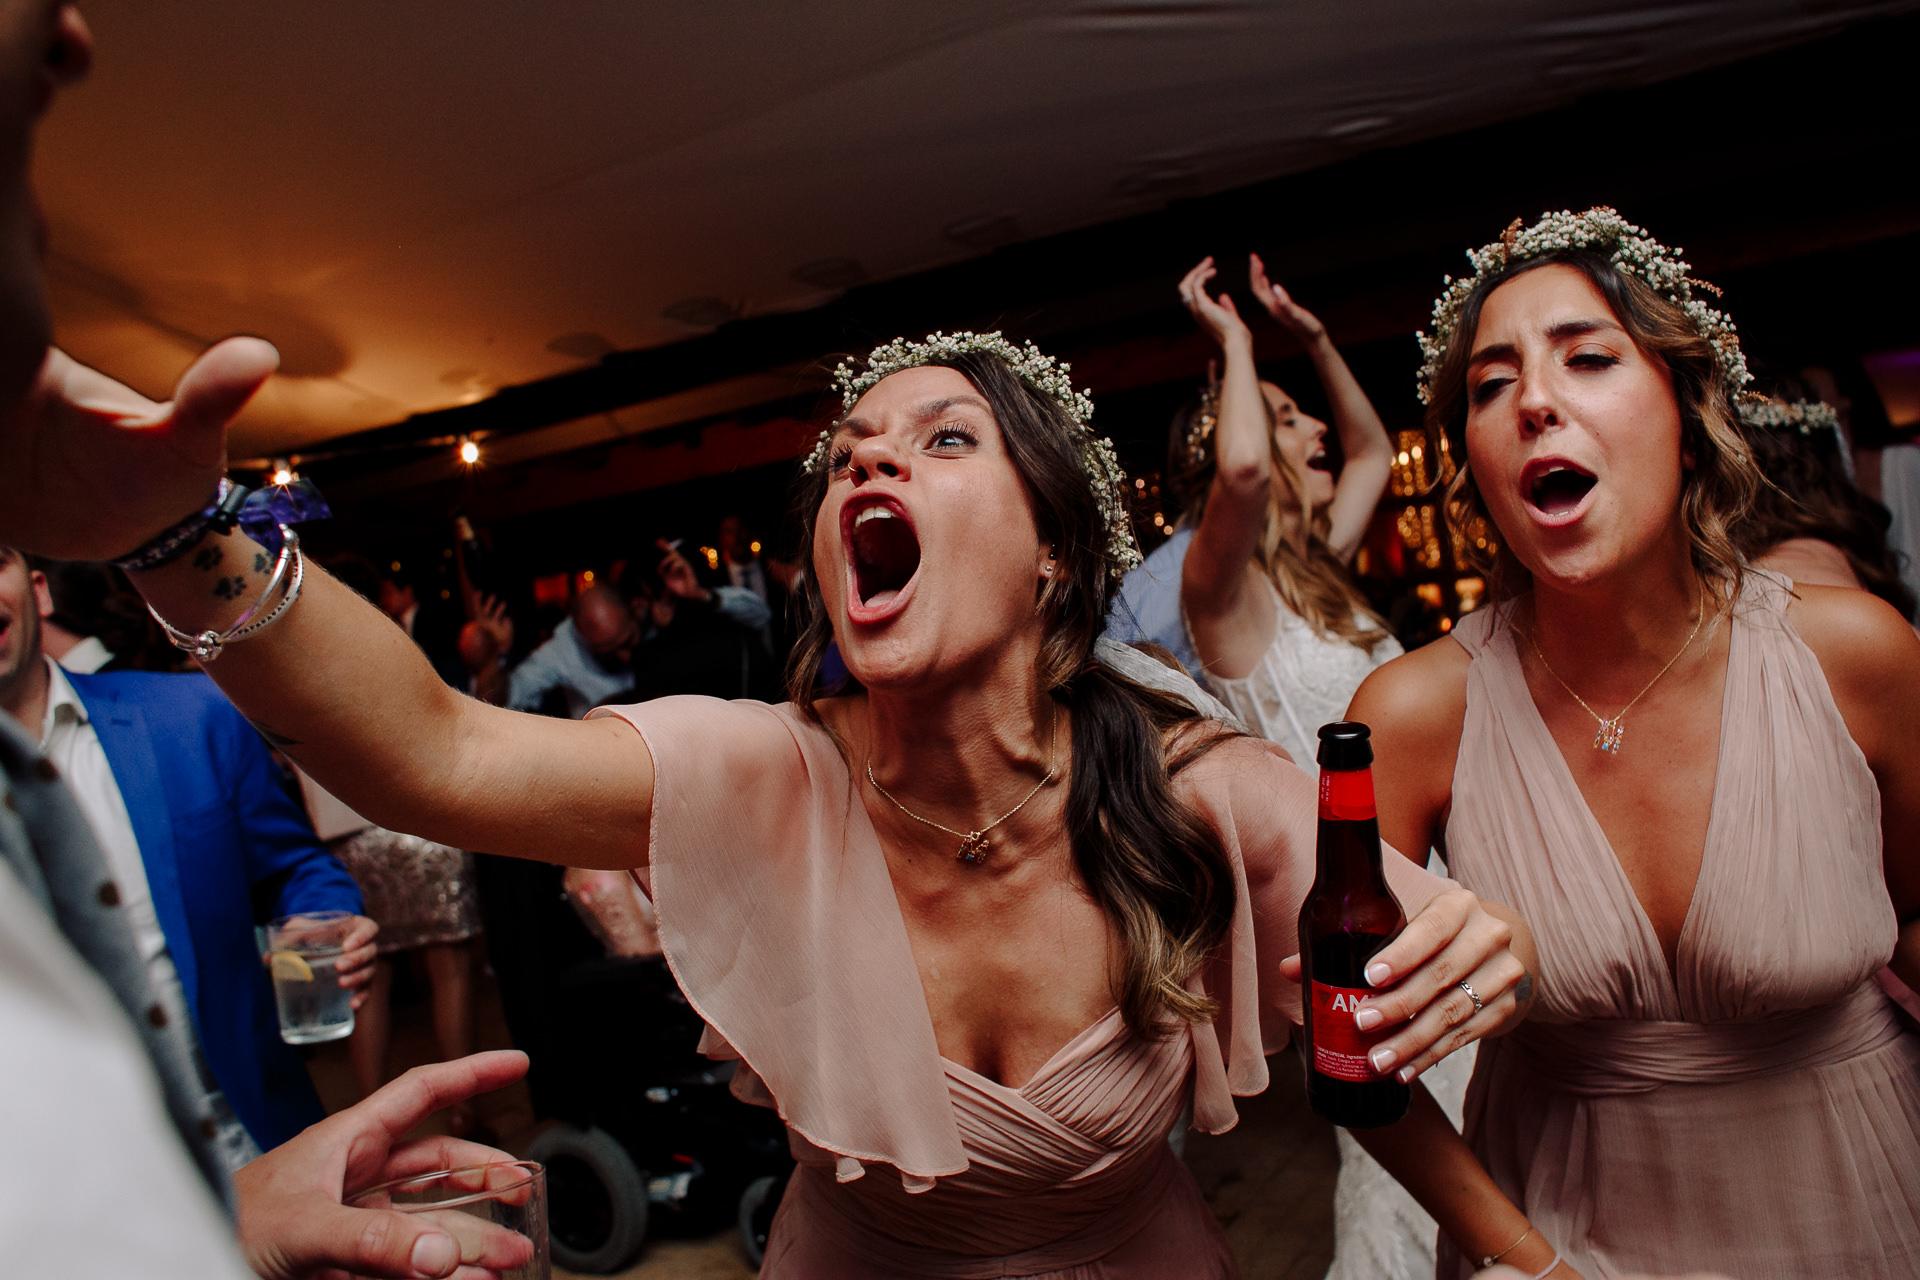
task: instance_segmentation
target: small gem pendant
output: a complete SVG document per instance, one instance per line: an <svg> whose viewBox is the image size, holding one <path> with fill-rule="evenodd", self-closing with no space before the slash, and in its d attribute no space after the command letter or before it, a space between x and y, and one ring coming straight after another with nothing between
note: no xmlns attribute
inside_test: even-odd
<svg viewBox="0 0 1920 1280"><path fill-rule="evenodd" d="M974 866L986 861L989 847L989 839L984 831L973 831L963 838L957 854L958 860Z"/></svg>
<svg viewBox="0 0 1920 1280"><path fill-rule="evenodd" d="M1603 752L1616 754L1620 751L1624 730L1619 717L1609 720L1600 720L1592 745Z"/></svg>

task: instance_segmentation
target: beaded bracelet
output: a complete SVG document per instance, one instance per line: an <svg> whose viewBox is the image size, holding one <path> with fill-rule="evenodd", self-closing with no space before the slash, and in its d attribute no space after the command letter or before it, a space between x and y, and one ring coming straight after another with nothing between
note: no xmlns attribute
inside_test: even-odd
<svg viewBox="0 0 1920 1280"><path fill-rule="evenodd" d="M149 612L171 643L204 664L217 658L226 645L256 633L279 619L300 595L304 577L304 560L300 553L297 533L283 524L279 529L285 541L267 585L255 602L225 631L206 630L196 634L182 631L169 623L149 604ZM287 581L286 591L277 604L263 616L255 617L283 583ZM290 565L292 570L291 581L286 580Z"/></svg>
<svg viewBox="0 0 1920 1280"><path fill-rule="evenodd" d="M148 541L131 553L112 562L126 572L148 571L172 562L193 548L209 532L225 533L231 531L239 519L241 510L252 491L223 476L219 481L213 502L205 508L191 514Z"/></svg>

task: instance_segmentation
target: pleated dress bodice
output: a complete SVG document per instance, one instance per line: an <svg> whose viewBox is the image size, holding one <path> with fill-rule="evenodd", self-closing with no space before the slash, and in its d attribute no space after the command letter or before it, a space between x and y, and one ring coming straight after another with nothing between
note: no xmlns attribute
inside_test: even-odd
<svg viewBox="0 0 1920 1280"><path fill-rule="evenodd" d="M1585 1276L1708 1270L1758 1280L1820 1274L1887 1277L1920 1275L1920 1047L1871 980L1891 954L1898 930L1882 872L1879 789L1837 708L1817 659L1788 621L1789 583L1752 570L1733 610L1717 769L1699 877L1670 967L1652 925L1528 691L1505 608L1468 616L1452 634L1472 657L1447 836L1451 873L1477 894L1512 905L1530 924L1538 952L1537 1009L1513 1036L1485 1044L1468 1098L1467 1133L1490 1171Z"/></svg>

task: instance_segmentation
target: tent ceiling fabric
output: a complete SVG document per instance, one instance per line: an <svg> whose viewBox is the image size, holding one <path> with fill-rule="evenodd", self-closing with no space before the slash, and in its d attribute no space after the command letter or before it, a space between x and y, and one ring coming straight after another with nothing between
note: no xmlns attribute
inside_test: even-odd
<svg viewBox="0 0 1920 1280"><path fill-rule="evenodd" d="M1360 0L1312 5L1194 0L972 0L966 5L903 6L882 0L678 5L344 1L294 6L235 0L93 0L85 8L101 45L93 78L60 102L43 133L36 174L50 229L53 299L59 340L78 356L161 396L194 352L227 332L256 332L279 344L286 366L241 422L236 453L284 452L590 364L608 351L673 344L733 317L807 309L862 281L900 277L1031 239L1313 167L1357 152L1532 112L1598 89L1658 80L1916 6L1891 0L1597 0L1575 11L1518 0ZM1688 129L1738 128L1731 119L1689 122ZM1488 165L1525 165L1526 156L1488 156Z"/></svg>

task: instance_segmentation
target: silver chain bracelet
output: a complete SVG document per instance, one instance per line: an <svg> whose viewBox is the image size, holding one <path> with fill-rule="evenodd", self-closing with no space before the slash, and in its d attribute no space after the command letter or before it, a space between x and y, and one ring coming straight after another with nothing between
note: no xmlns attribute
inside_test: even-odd
<svg viewBox="0 0 1920 1280"><path fill-rule="evenodd" d="M297 534L283 523L279 528L284 541L273 571L264 590L254 603L225 631L206 630L196 634L183 631L170 624L149 604L149 612L175 647L190 654L202 664L218 658L225 646L262 630L280 618L299 596L304 580L304 560L300 552ZM269 612L257 617L284 581L287 589L278 602Z"/></svg>

